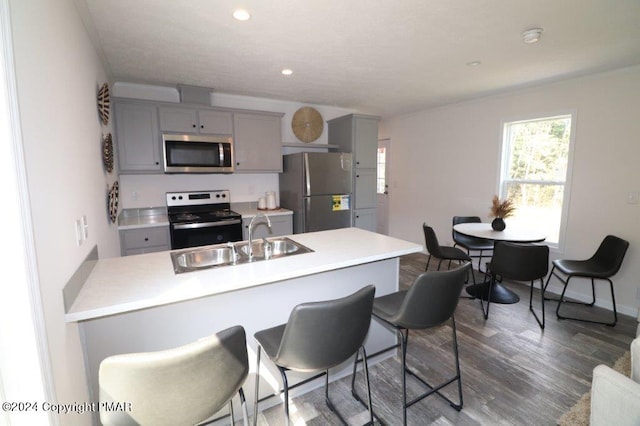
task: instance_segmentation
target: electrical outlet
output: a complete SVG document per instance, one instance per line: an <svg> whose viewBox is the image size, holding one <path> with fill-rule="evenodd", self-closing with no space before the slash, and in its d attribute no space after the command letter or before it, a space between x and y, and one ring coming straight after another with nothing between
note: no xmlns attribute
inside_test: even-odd
<svg viewBox="0 0 640 426"><path fill-rule="evenodd" d="M136 191L132 191L131 196L132 200L134 200L134 201L138 199L138 192Z"/></svg>
<svg viewBox="0 0 640 426"><path fill-rule="evenodd" d="M640 193L636 191L632 191L627 193L627 204L638 204L640 199Z"/></svg>

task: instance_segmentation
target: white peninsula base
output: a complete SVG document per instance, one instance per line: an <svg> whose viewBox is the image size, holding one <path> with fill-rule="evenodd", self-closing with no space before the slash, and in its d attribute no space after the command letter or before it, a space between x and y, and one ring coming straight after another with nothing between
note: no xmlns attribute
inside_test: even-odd
<svg viewBox="0 0 640 426"><path fill-rule="evenodd" d="M141 299L140 303L147 306L134 309L118 308L118 312L99 315L94 313L114 310L115 303L101 307L89 293L105 294L107 270L112 270L119 259L107 259L95 268L70 311L68 320L78 322L82 340L91 401L98 401L98 367L104 358L115 354L161 350L186 344L234 325L241 325L246 329L250 367L249 377L244 387L249 409L253 407L255 374L256 346L253 336L257 331L286 322L293 307L301 303L339 298L348 295L369 284L376 285L376 297L398 291L399 265L398 256L422 250L423 246L352 228L340 231L329 231L289 236L317 252L291 257L280 264L294 270L294 258L299 257L297 264L312 270L314 261L324 262L322 250L344 240L352 246L362 244L362 251L352 250L355 254L350 256L332 251L333 267L330 261L322 271L257 285L241 286L234 290L208 294L186 299L179 297L173 303L167 300L167 290L154 296L163 303L153 303ZM260 399L281 387L281 376L271 362L263 357L260 369ZM366 343L367 353L371 354L396 342L394 335L373 320ZM199 280L197 287L202 288L202 278L208 275L197 272L177 275L176 290L188 286L190 280ZM332 380L351 373L352 362L331 371ZM296 389L292 396L323 385L323 380L317 380ZM168 251L160 254L135 256L143 263L146 259L153 263L157 256L164 256L170 264ZM282 402L280 398L269 398L259 405L261 409ZM256 263L245 268L249 275L252 268L264 268ZM307 376L291 374L291 383ZM210 286L223 286L221 282L212 279ZM322 242L328 236L332 244ZM268 266L273 269L278 259ZM369 360L373 364L383 358ZM227 414L225 408L218 416ZM358 380L364 380L359 373Z"/></svg>

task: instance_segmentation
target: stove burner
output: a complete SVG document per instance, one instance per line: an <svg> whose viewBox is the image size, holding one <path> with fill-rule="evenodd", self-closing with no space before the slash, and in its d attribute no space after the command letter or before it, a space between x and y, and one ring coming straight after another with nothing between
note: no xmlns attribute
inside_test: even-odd
<svg viewBox="0 0 640 426"><path fill-rule="evenodd" d="M181 221L191 221L196 220L200 218L200 216L190 213L186 212L188 213L183 213L179 214L176 216L176 220Z"/></svg>

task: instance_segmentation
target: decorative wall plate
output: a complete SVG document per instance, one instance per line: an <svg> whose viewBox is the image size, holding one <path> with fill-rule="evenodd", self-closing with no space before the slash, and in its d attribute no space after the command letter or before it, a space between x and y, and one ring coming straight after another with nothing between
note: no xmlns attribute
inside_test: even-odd
<svg viewBox="0 0 640 426"><path fill-rule="evenodd" d="M109 88L108 83L104 83L102 87L99 89L98 96L98 110L100 118L103 124L107 125L109 121L110 109Z"/></svg>
<svg viewBox="0 0 640 426"><path fill-rule="evenodd" d="M315 109L311 107L302 107L294 113L291 124L294 135L303 142L308 143L312 142L318 139L322 133L323 129L323 119L320 113Z"/></svg>
<svg viewBox="0 0 640 426"><path fill-rule="evenodd" d="M113 145L112 136L110 132L104 137L103 142L102 150L103 156L103 161L106 171L110 174L113 170L114 161L113 154Z"/></svg>
<svg viewBox="0 0 640 426"><path fill-rule="evenodd" d="M108 214L110 219L112 223L115 223L117 218L118 209L119 189L119 185L118 181L114 181L112 188L108 190L107 198L108 210Z"/></svg>

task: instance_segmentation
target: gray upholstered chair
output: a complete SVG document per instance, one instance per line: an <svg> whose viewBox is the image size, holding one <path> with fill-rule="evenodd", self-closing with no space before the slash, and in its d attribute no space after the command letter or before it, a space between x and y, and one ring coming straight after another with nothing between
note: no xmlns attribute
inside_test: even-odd
<svg viewBox="0 0 640 426"><path fill-rule="evenodd" d="M238 391L242 404L245 426L248 420L242 386L249 372L245 332L241 326L234 326L216 334L177 348L154 352L125 354L108 357L101 362L99 372L100 402L130 402L130 411L100 411L100 419L103 425L191 425L207 420L229 403L233 423L233 409L230 401Z"/></svg>
<svg viewBox="0 0 640 426"><path fill-rule="evenodd" d="M321 372L311 379L325 375L325 400L329 408L346 424L343 418L330 401L328 392L329 376L329 369L347 361L355 354L352 383L354 387L356 368L360 350L362 351L367 392L368 404L360 400L354 392L355 398L369 409L369 424L373 424L373 413L370 394L367 357L363 344L369 330L375 287L369 285L346 297L327 301L304 303L294 307L287 323L255 333L255 338L258 344L254 412L254 425L257 421L259 386L259 372L261 351L264 351L271 361L276 365L282 376L284 397L284 408L286 423L289 424L289 390L312 379L289 386L286 373L288 370L303 372Z"/></svg>
<svg viewBox="0 0 640 426"><path fill-rule="evenodd" d="M630 346L631 369L629 378L605 365L597 365L593 371L593 376L591 392L590 426L607 426L611 425L622 426L637 426L640 422L640 323L636 332L636 337L632 342Z"/></svg>
<svg viewBox="0 0 640 426"><path fill-rule="evenodd" d="M499 241L496 240L492 259L489 265L489 271L491 278L487 294L490 295L492 285L499 279L505 279L519 281L530 282L530 293L529 308L542 330L545 326L544 293L544 278L547 276L549 264L549 248L545 245L521 244ZM532 304L534 283L538 279L540 283L542 320L540 319L533 308ZM484 307L484 297L480 296L480 300L485 319L489 316L490 297L486 297L486 311Z"/></svg>
<svg viewBox="0 0 640 426"><path fill-rule="evenodd" d="M546 290L552 275L562 282L564 287L556 309L556 314L559 319L570 319L613 326L617 323L617 315L613 284L611 278L619 271L629 245L628 241L612 235L608 235L603 240L594 255L586 260L571 260L561 259L553 261L553 267L545 285ZM592 307L596 302L595 289L595 279L608 281L610 289L613 308L613 320L609 322L604 322L562 315L559 310L564 303L574 303ZM585 278L590 279L592 291L592 301L587 303L565 300L565 295L569 282L573 278Z"/></svg>
<svg viewBox="0 0 640 426"><path fill-rule="evenodd" d="M458 268L445 271L428 271L421 274L416 278L409 289L376 298L374 302L373 312L374 318L380 320L382 324L396 332L400 340L401 354L403 408L403 424L406 425L407 408L426 397L435 393L443 398L454 408L459 411L463 405L463 401L457 340L456 327L454 315L470 264L468 262ZM438 326L448 321L451 320L453 335L453 350L455 362L455 375L441 384L432 385L408 368L406 364L409 330L426 329ZM406 377L407 373L414 377L430 390L420 395L407 402ZM439 391L453 382L457 382L459 402L455 403ZM389 350L399 347L395 345L385 349Z"/></svg>
<svg viewBox="0 0 640 426"><path fill-rule="evenodd" d="M460 249L456 247L440 245L437 237L433 228L424 223L423 224L423 230L425 238L425 244L429 253L426 270L427 270L432 256L439 259L438 268L439 271L443 260L448 260L450 265L454 260L461 264L465 262L471 262L471 257ZM474 285L475 283L475 276L472 269L469 267L469 273L471 274Z"/></svg>

